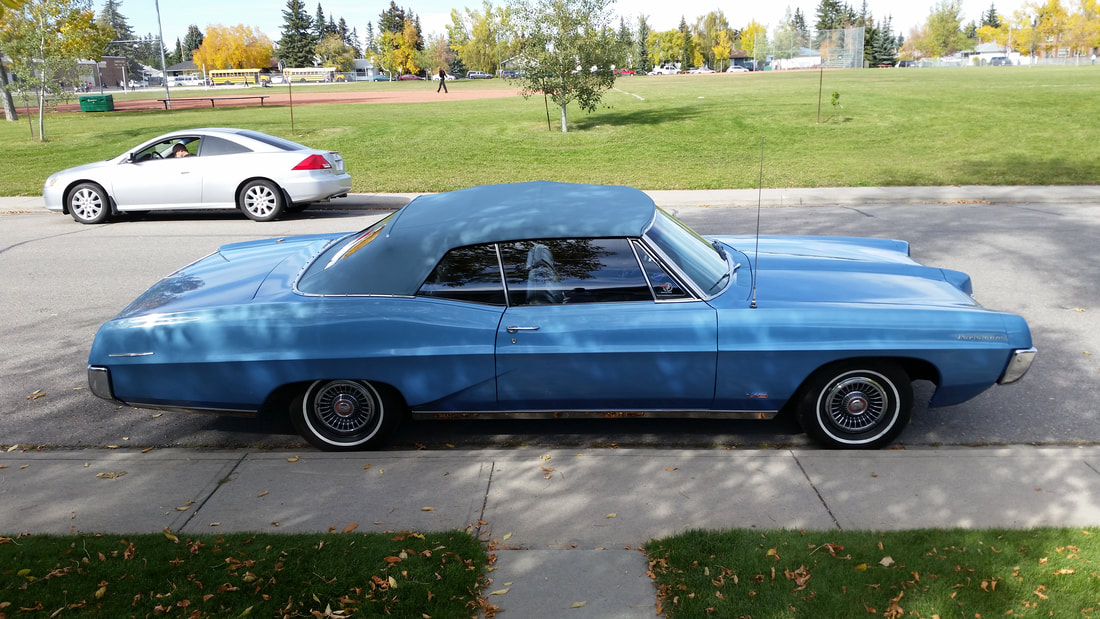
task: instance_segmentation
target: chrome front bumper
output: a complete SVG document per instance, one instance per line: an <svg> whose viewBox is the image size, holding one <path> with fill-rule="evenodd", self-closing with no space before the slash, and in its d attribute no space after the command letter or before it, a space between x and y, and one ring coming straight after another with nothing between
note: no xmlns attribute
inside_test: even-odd
<svg viewBox="0 0 1100 619"><path fill-rule="evenodd" d="M88 381L90 389L95 396L108 400L115 400L112 392L110 376L108 368L93 366L88 366Z"/></svg>
<svg viewBox="0 0 1100 619"><path fill-rule="evenodd" d="M1027 349L1020 349L1014 350L1007 366L1001 377L997 382L999 384L1010 384L1015 382L1022 378L1028 371L1038 350L1034 347Z"/></svg>

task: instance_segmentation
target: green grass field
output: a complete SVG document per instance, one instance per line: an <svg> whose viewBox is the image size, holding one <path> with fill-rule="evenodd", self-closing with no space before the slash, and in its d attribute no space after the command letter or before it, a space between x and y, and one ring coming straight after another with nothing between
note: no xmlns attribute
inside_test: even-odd
<svg viewBox="0 0 1100 619"><path fill-rule="evenodd" d="M1033 617L1095 617L1100 614L1100 578L1095 561L1100 554L1100 529L1043 528L1030 530L921 530L882 532L850 531L691 531L647 544L646 550L658 589L658 606L668 618L728 617L779 618L812 617L954 618Z"/></svg>
<svg viewBox="0 0 1100 619"><path fill-rule="evenodd" d="M47 118L47 144L32 139L26 119L0 125L4 156L0 164L0 194L36 195L50 172L118 154L138 142L169 130L192 127L231 126L251 128L343 153L357 192L422 192L448 190L479 184L540 179L630 185L645 189L751 188L758 184L760 146L763 138L765 187L1052 184L1096 184L1100 175L1100 66L914 69L631 77L620 78L594 114L570 109L571 132L560 134L555 109L550 108L550 132L543 100L535 97L397 104L296 105L292 132L286 106L102 113L54 113ZM431 83L414 82L335 85L328 89L431 89ZM496 81L454 82L452 88L504 88L510 85ZM818 120L819 80L823 80L820 124ZM839 93L840 108L829 104L832 92Z"/></svg>

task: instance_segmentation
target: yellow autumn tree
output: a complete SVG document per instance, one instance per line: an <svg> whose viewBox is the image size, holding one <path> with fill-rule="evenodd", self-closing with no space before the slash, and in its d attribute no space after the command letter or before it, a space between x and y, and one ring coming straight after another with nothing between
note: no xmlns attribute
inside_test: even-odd
<svg viewBox="0 0 1100 619"><path fill-rule="evenodd" d="M722 71L728 67L733 46L733 38L729 30L724 29L717 31L712 49L715 59L715 65L714 69L717 71Z"/></svg>
<svg viewBox="0 0 1100 619"><path fill-rule="evenodd" d="M224 27L220 25L208 25L203 43L192 53L195 64L208 70L223 69L264 68L270 65L273 55L273 45L269 38L261 32L243 25Z"/></svg>

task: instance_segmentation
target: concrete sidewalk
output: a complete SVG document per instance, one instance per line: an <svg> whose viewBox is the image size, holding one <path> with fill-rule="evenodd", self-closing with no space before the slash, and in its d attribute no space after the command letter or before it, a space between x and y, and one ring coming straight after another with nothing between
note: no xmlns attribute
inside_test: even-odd
<svg viewBox="0 0 1100 619"><path fill-rule="evenodd" d="M640 547L649 540L696 528L786 528L820 530L879 530L926 527L1100 526L1100 447L936 448L880 451L595 449L544 452L527 449L456 451L390 451L338 454L299 452L101 449L0 453L0 533L157 532L166 527L187 533L226 531L325 532L358 523L358 531L474 529L497 556L494 590L508 584L508 593L490 600L515 617L653 617L656 597ZM587 602L583 609L568 608L577 601Z"/></svg>
<svg viewBox="0 0 1100 619"><path fill-rule="evenodd" d="M853 206L879 204L913 204L924 203L971 204L1100 203L1100 185L1092 186L953 186L931 187L875 187L703 190L646 190L658 205L666 208L685 207L755 207L758 203L765 208L804 206ZM418 193L380 194L358 193L312 207L319 209L365 209L392 210L401 207ZM0 213L44 210L44 202L41 196L0 197Z"/></svg>

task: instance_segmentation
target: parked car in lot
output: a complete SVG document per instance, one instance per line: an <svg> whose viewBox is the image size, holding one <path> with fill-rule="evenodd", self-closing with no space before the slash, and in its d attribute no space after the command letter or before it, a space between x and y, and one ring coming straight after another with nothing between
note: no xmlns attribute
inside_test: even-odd
<svg viewBox="0 0 1100 619"><path fill-rule="evenodd" d="M501 70L501 77L505 79L518 79L524 76L524 70Z"/></svg>
<svg viewBox="0 0 1100 619"><path fill-rule="evenodd" d="M403 74L398 77L398 81L422 81L426 79L421 76L417 75L409 74Z"/></svg>
<svg viewBox="0 0 1100 619"><path fill-rule="evenodd" d="M339 152L315 149L281 138L250 130L226 128L181 130L158 136L112 158L64 170L48 176L42 193L48 210L68 213L78 222L88 224L103 223L118 213L187 209L238 209L257 222L278 218L284 211L305 209L310 203L346 195L351 187L351 178L344 169L344 161Z"/></svg>
<svg viewBox="0 0 1100 619"><path fill-rule="evenodd" d="M1012 64L1009 58L1002 56L999 56L990 58L990 66L1011 66Z"/></svg>
<svg viewBox="0 0 1100 619"><path fill-rule="evenodd" d="M148 82L144 80L130 80L128 83L128 87L132 89L145 88L149 86Z"/></svg>
<svg viewBox="0 0 1100 619"><path fill-rule="evenodd" d="M617 75L635 75L635 70L626 68L618 68L613 71Z"/></svg>
<svg viewBox="0 0 1100 619"><path fill-rule="evenodd" d="M369 81L392 81L388 75L379 73L381 74L376 74L371 77Z"/></svg>
<svg viewBox="0 0 1100 619"><path fill-rule="evenodd" d="M466 75L467 79L491 79L493 76L487 72L479 71L468 71Z"/></svg>
<svg viewBox="0 0 1100 619"><path fill-rule="evenodd" d="M975 301L966 273L917 264L904 241L870 238L733 235L702 238L633 188L542 182L484 186L419 197L363 231L235 242L165 277L98 330L88 360L89 384L94 395L133 406L250 415L287 415L304 438L322 450L358 449L380 446L408 413L416 417L612 417L653 416L763 419L790 414L815 438L828 447L871 448L886 445L901 433L912 415L912 380L928 380L937 387L929 406L955 405L1025 375L1036 353L1024 318L984 308Z"/></svg>
<svg viewBox="0 0 1100 619"><path fill-rule="evenodd" d="M739 73L750 72L748 68L738 65L732 65L726 69L725 73Z"/></svg>
<svg viewBox="0 0 1100 619"><path fill-rule="evenodd" d="M439 81L440 79L438 72L437 73L433 73L431 77L431 80L435 81ZM447 74L446 75L446 81L452 81L456 79L453 75Z"/></svg>

